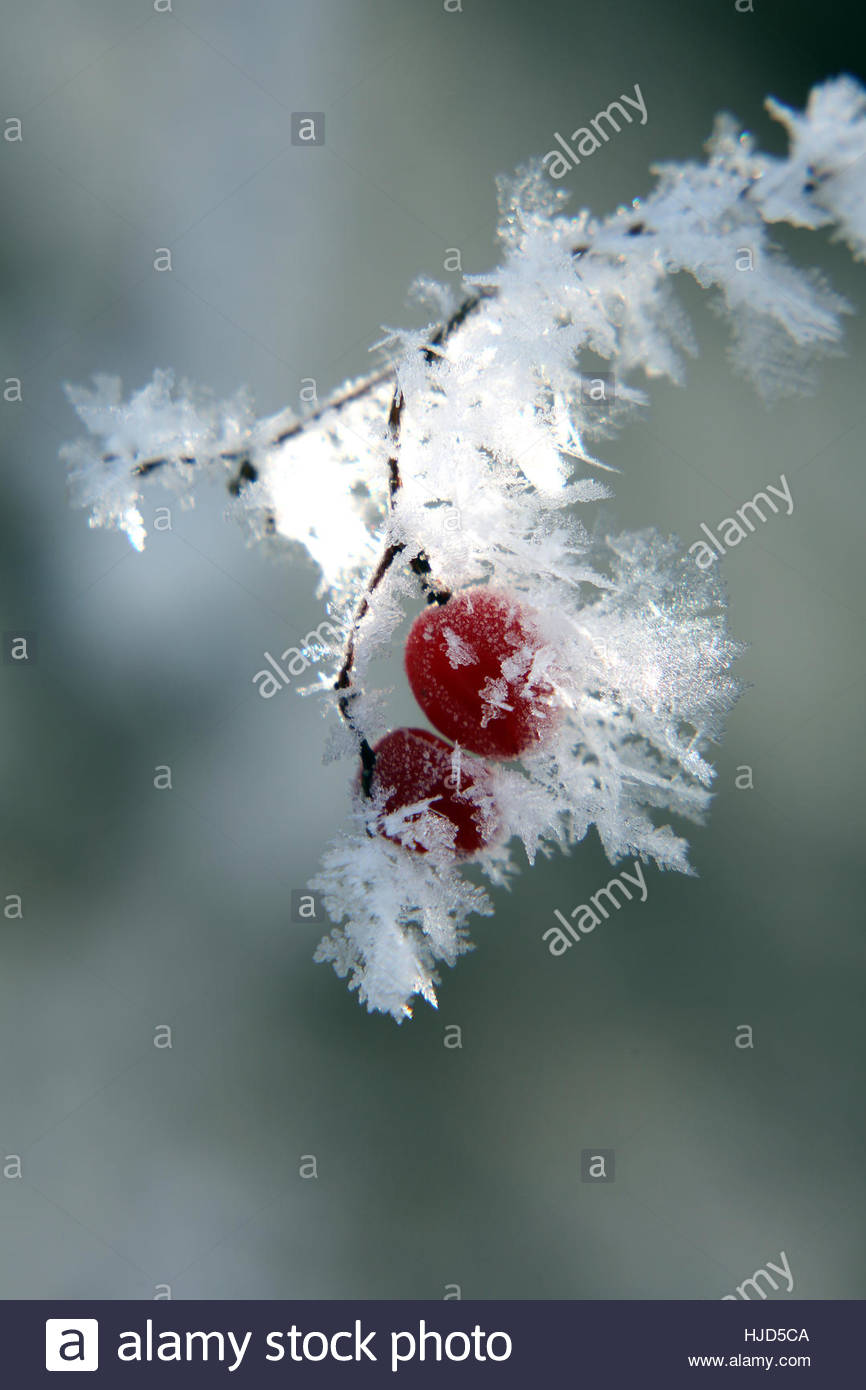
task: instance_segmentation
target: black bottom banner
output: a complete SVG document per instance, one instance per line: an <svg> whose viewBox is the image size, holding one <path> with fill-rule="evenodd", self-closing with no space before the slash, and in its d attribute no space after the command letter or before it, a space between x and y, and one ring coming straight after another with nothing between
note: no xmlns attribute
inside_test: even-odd
<svg viewBox="0 0 866 1390"><path fill-rule="evenodd" d="M16 1390L55 1383L56 1373L79 1371L110 1387L173 1386L358 1386L431 1387L441 1385L516 1387L559 1385L678 1388L725 1383L765 1383L815 1386L827 1390L862 1384L863 1303L810 1301L628 1302L104 1302L72 1302L62 1303L25 1301L0 1304L2 1383Z"/></svg>

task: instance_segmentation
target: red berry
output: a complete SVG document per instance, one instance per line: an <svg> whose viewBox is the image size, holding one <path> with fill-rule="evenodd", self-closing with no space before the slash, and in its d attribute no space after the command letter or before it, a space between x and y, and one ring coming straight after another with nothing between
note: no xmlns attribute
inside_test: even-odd
<svg viewBox="0 0 866 1390"><path fill-rule="evenodd" d="M439 607L429 608L414 621L407 640L405 656L407 674L413 693L432 724L443 734L476 754L509 759L537 746L558 717L552 705L553 687L544 679L530 677L533 659L543 644L529 613L511 596L484 588L474 588L458 594Z"/></svg>
<svg viewBox="0 0 866 1390"><path fill-rule="evenodd" d="M456 832L453 842L454 853L462 857L476 853L491 842L496 832L485 828L485 814L492 810L490 772L473 758L462 758L458 781L452 770L453 747L430 732L420 729L400 728L386 735L374 748L375 759L370 788L371 797L385 796L376 829L386 838L422 853L427 851L427 845L413 841L404 829L420 821L427 809L448 823L443 829ZM429 807L421 806L402 821L403 839L396 826L385 828L384 817L429 800Z"/></svg>

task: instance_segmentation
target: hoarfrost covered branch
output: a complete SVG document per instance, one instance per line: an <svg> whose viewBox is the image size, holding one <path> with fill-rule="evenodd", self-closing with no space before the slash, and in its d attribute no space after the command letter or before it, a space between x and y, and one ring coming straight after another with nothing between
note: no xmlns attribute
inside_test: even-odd
<svg viewBox="0 0 866 1390"><path fill-rule="evenodd" d="M160 372L127 402L115 378L68 392L91 436L63 448L75 494L95 525L117 526L141 550L146 538L139 498L152 480L186 493L202 473L226 477L236 510L254 537L296 541L316 560L331 616L348 615L344 657L318 688L335 715L330 751L373 764L372 744L388 728L384 701L369 687L368 670L422 590L437 602L477 584L511 595L536 615L540 640L532 655L532 679L551 689L558 716L552 735L518 762L491 764L492 802L477 809L492 842L474 860L496 885L514 871L511 846L521 841L528 859L580 841L594 824L611 860L635 856L688 873L687 846L664 821L666 811L699 820L707 807L713 771L705 756L738 692L729 670L738 650L725 631L723 590L676 543L652 531L614 535L576 520L574 507L609 496L604 464L588 447L644 401L634 374L680 380L693 339L675 294L675 275L685 271L709 291L732 326L731 360L768 397L805 389L818 356L838 348L845 304L815 273L795 268L771 241L772 223L834 228L860 260L866 255L866 92L844 76L813 90L804 114L768 103L791 137L787 158L763 156L729 118L718 119L705 162L660 166L655 191L606 218L563 213L564 195L536 164L500 185L502 264L488 275L467 277L462 297L426 280L415 287L433 319L424 331L391 331L380 345L386 364L303 419L287 412L258 422L245 395L219 405ZM450 822L423 801L387 815L381 799L354 791L347 822L315 880L336 927L318 948L370 1008L409 1017L414 994L436 1003L437 966L467 950L466 919L493 911L489 895L463 875ZM586 352L606 358L617 375L616 400L598 403L582 387ZM491 691L487 717L495 718L514 665L515 653ZM450 771L459 795L462 753L457 746ZM751 253L750 274L737 268L744 247ZM455 665L472 658L454 644Z"/></svg>

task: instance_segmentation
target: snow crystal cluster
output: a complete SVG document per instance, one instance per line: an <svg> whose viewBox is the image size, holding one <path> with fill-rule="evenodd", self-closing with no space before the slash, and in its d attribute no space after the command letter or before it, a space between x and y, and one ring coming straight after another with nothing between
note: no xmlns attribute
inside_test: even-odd
<svg viewBox="0 0 866 1390"><path fill-rule="evenodd" d="M298 542L316 561L331 615L348 615L346 656L319 685L339 732L334 746L356 760L361 739L373 742L387 729L387 707L368 681L368 668L429 583L444 592L490 582L538 613L543 641L531 674L550 683L563 714L551 739L517 763L492 765L495 799L508 834L476 861L494 885L507 881L521 845L528 859L580 841L594 824L611 859L638 856L687 873L687 845L664 821L666 812L698 820L707 807L713 771L705 756L738 692L729 670L738 648L725 634L725 597L714 571L701 571L676 541L651 531L613 535L578 520L576 507L611 495L587 441L601 437L644 400L633 376L682 378L684 356L693 351L689 325L676 299L674 276L684 271L710 291L732 326L732 360L767 397L802 388L818 355L837 347L846 305L816 274L796 269L770 239L772 223L835 228L859 259L866 256L866 91L845 76L813 90L804 113L767 103L791 137L787 157L763 156L729 118L719 118L704 162L660 166L655 191L605 218L563 212L564 195L537 164L501 185L502 264L488 275L468 277L460 294L425 281L417 289L435 317L423 331L390 332L381 345L386 365L301 419L288 412L256 422L248 399L212 403L162 372L127 402L113 378L68 393L91 436L64 448L77 500L89 509L91 524L119 526L139 550L146 541L140 494L153 480L185 494L202 474L225 476L237 510L254 536ZM367 831L363 805L347 792L347 822L314 881L336 926L318 948L370 1008L407 1018L415 994L436 1003L437 966L467 949L467 917L492 912L491 900L427 827L430 852L420 855ZM616 376L615 401L595 401L588 354L605 359ZM751 256L750 274L740 269L745 248Z"/></svg>

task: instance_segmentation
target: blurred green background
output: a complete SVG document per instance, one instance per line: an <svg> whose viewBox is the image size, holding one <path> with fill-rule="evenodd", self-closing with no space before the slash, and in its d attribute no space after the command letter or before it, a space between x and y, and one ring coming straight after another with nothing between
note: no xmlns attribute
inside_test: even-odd
<svg viewBox="0 0 866 1390"><path fill-rule="evenodd" d="M454 13L437 0L175 0L170 14L143 0L40 0L3 7L0 116L21 118L21 143L0 142L3 199L1 376L21 378L24 402L0 405L2 625L38 634L36 662L2 668L2 900L20 894L24 918L0 920L0 1295L14 1297L179 1298L440 1298L455 1284L466 1298L719 1298L785 1251L798 1297L864 1297L862 742L863 318L851 318L845 356L826 365L819 392L766 409L726 367L724 334L695 289L683 286L702 347L685 388L653 387L650 413L609 446L621 523L677 531L686 543L785 471L795 514L775 518L725 559L734 634L751 645L740 672L752 685L730 719L710 823L691 834L694 880L648 871L649 893L560 960L549 956L540 933L612 876L594 835L571 856L536 865L474 930L477 950L443 978L438 1014L421 1003L408 1025L366 1014L312 952L322 929L290 923L290 892L306 882L345 811L347 767L320 763L326 733L317 704L288 690L264 702L251 682L264 654L298 643L324 616L309 562L248 548L215 489L151 537L143 556L69 508L57 446L79 432L60 385L109 370L136 388L164 365L223 394L248 383L263 413L297 402L303 377L325 392L365 369L381 325L415 320L405 290L418 273L443 278L446 249L457 246L470 273L496 262L494 180L639 82L649 114L567 178L574 206L607 211L649 188L651 162L699 155L717 109L730 109L774 152L785 142L761 108L766 93L801 106L812 82L853 67L855 7L760 0L745 14L730 0L589 3L468 0ZM863 309L864 271L823 234L778 238ZM291 147L290 112L325 111L325 148ZM580 1151L614 1149L615 1182L580 1183ZM391 674L396 724L412 709L395 650ZM171 765L173 790L154 790L154 767ZM172 249L173 271L152 270L157 247ZM300 1177L301 1155L316 1155L318 1178ZM753 1049L734 1046L740 1025L753 1028ZM462 1049L443 1046L452 1024L462 1028ZM172 1048L153 1046L162 1024L172 1027ZM753 790L735 787L742 766L753 768Z"/></svg>

